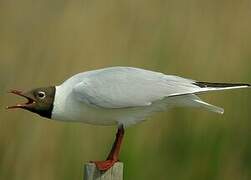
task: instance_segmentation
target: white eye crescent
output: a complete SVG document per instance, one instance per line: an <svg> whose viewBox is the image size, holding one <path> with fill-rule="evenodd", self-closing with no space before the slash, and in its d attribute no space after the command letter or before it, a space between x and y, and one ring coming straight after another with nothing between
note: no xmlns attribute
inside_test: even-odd
<svg viewBox="0 0 251 180"><path fill-rule="evenodd" d="M46 96L45 92L41 91L38 91L38 94L37 94L40 99L44 99Z"/></svg>

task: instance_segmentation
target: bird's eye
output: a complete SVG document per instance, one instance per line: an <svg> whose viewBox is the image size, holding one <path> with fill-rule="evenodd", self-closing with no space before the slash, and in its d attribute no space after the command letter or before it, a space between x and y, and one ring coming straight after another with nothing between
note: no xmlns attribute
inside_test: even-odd
<svg viewBox="0 0 251 180"><path fill-rule="evenodd" d="M40 90L37 94L40 99L46 98L44 97L46 96L45 92L41 91Z"/></svg>

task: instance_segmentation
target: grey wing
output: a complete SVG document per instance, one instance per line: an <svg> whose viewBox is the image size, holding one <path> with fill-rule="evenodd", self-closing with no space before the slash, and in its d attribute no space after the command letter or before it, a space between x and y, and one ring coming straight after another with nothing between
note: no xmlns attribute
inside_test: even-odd
<svg viewBox="0 0 251 180"><path fill-rule="evenodd" d="M135 68L117 67L115 68L108 68L98 72L82 78L81 82L80 82L74 86L73 91L76 96L80 101L91 104L101 107L106 108L121 108L142 106L146 106L150 105L154 102L165 98L166 97L179 95L196 92L201 88L193 84L195 82L192 80L183 78L175 76L165 75L161 73Z"/></svg>

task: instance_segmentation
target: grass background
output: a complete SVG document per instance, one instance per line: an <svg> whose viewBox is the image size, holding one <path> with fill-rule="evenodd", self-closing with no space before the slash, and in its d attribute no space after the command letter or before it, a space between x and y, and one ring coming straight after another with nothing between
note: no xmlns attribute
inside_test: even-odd
<svg viewBox="0 0 251 180"><path fill-rule="evenodd" d="M251 0L205 0L201 1L197 0L130 0L126 1L116 0L75 0L71 1L63 0L22 0L0 0L0 145L0 179L11 180L80 180L83 175L83 165L85 161L104 159L110 148L116 131L116 127L100 127L83 124L58 122L44 119L34 114L19 110L10 112L3 108L14 103L20 99L5 93L9 88L31 89L36 87L59 84L65 79L78 72L110 66L134 66L195 79L207 81L238 82L251 82ZM168 179L177 180L225 180L246 180L251 179L251 118L251 93L249 89L221 92L214 92L202 96L206 101L226 108L223 116L202 110L187 108L181 108L158 114L141 124L128 128L122 150L121 159L125 164L125 179L164 180Z"/></svg>

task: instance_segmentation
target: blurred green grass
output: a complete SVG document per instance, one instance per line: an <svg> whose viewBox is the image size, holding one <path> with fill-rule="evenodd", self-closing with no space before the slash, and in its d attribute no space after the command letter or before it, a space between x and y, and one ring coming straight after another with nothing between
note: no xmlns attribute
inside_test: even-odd
<svg viewBox="0 0 251 180"><path fill-rule="evenodd" d="M15 103L18 99L5 93L10 88L30 89L41 86L59 84L65 79L78 72L116 65L134 66L206 81L251 82L251 26L250 22L251 14L251 5L249 0L198 1L172 0L163 1L157 0L142 1L138 0L120 1L110 0L106 1L88 0L63 1L55 0L33 1L29 0L19 1L15 0L11 1L1 0L0 5L0 114L0 179L16 180L37 180L41 179L54 180L82 179L83 163L89 160L104 159L111 146L116 131L116 127L99 127L76 123L62 123L49 120L45 120L38 116L21 110L10 112L3 109L7 105ZM145 122L127 129L121 159L125 164L125 179L170 179L174 180L193 179L209 179L246 180L251 179L251 124L250 120L251 94L249 89L205 94L203 98L214 104L219 105L225 108L225 114L222 116L196 109L176 109L155 115Z"/></svg>

